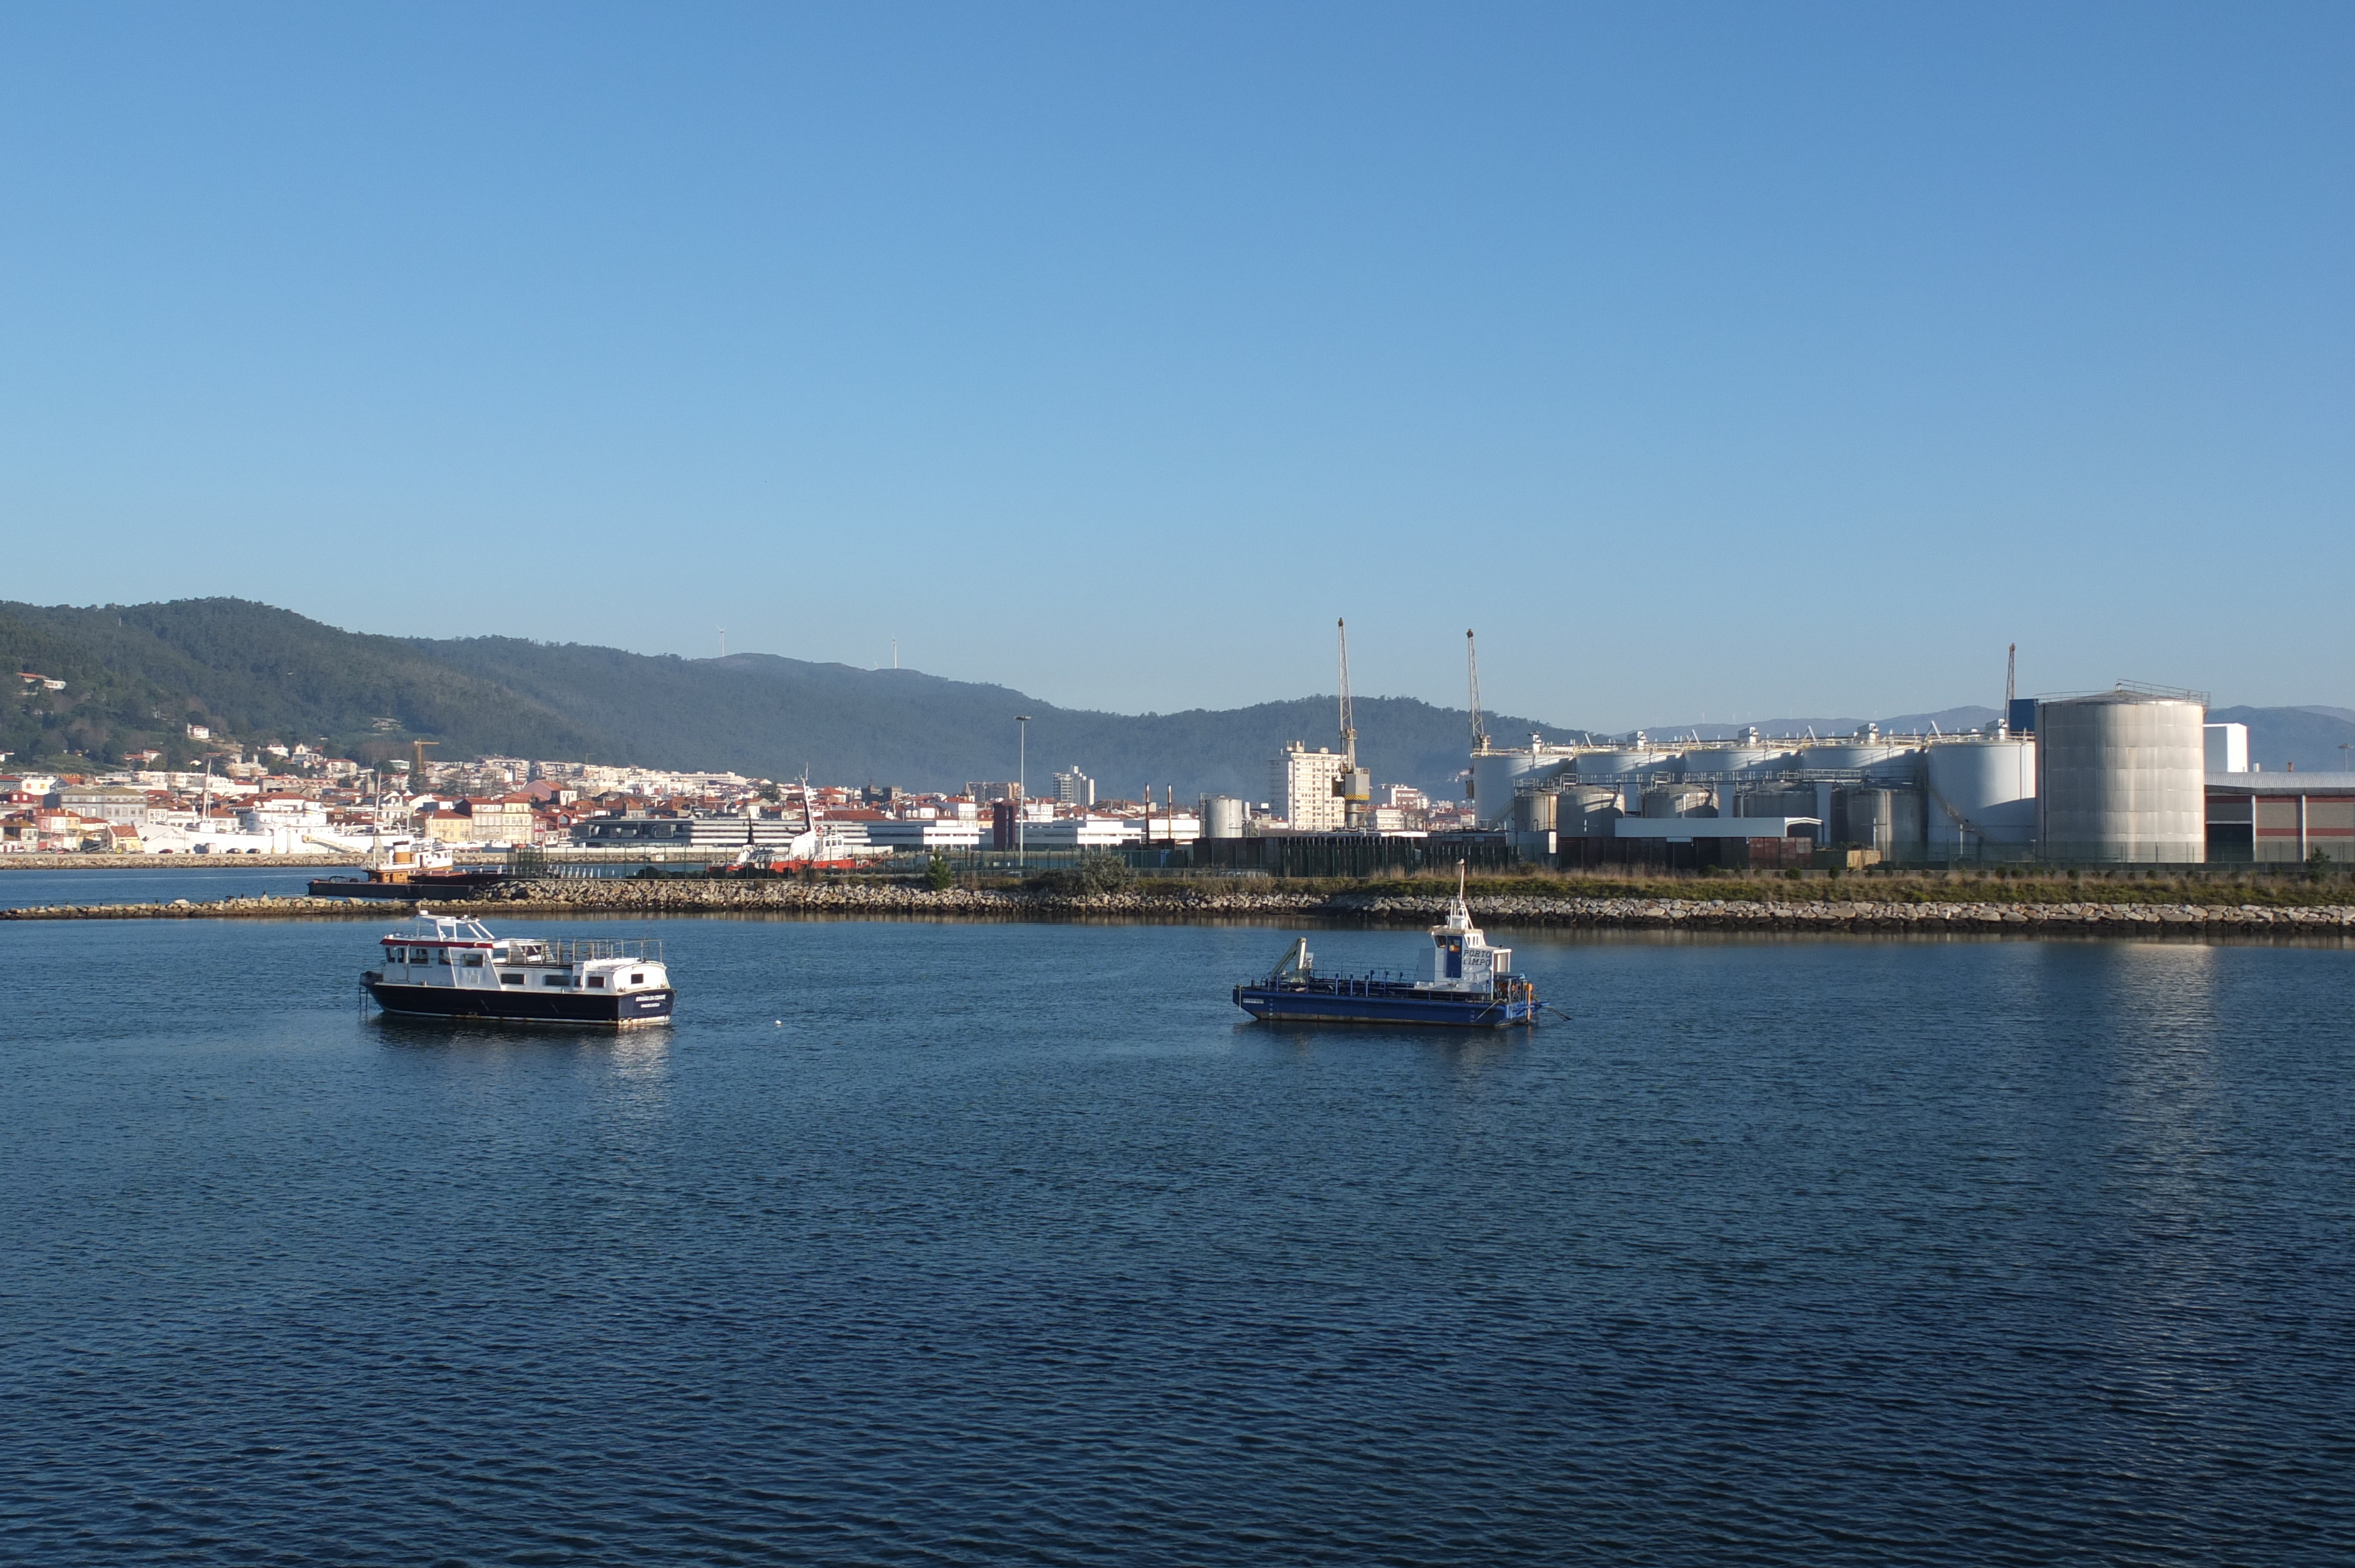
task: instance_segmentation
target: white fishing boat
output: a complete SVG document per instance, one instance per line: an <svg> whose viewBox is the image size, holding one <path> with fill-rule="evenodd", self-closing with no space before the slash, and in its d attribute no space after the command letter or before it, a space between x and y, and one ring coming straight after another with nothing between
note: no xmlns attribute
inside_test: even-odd
<svg viewBox="0 0 2355 1568"><path fill-rule="evenodd" d="M361 977L369 995L389 1013L437 1017L623 1026L666 1023L672 1016L675 997L658 940L499 938L475 919L432 915L421 907L413 922L380 938L381 962Z"/></svg>

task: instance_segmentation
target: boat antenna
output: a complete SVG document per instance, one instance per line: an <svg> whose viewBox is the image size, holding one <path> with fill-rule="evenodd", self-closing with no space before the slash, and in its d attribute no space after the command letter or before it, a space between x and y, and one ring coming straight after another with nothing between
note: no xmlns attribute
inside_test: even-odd
<svg viewBox="0 0 2355 1568"><path fill-rule="evenodd" d="M1458 858L1459 885L1457 899L1458 903L1462 903L1465 897L1466 864L1465 859Z"/></svg>
<svg viewBox="0 0 2355 1568"><path fill-rule="evenodd" d="M1488 737L1483 727L1475 634L1473 629L1466 629L1471 740L1475 755L1486 755L1490 749Z"/></svg>

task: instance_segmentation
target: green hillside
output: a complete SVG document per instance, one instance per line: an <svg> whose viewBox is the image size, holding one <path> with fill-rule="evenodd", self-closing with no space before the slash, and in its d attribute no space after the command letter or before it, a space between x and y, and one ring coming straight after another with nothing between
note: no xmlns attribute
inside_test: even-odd
<svg viewBox="0 0 2355 1568"><path fill-rule="evenodd" d="M0 750L58 766L114 763L129 752L154 748L182 763L206 749L184 735L189 721L249 742L300 740L369 759L400 754L412 736L438 740L437 759L493 754L741 772L938 789L1015 773L1017 714L1029 714L1029 761L1035 789L1055 769L1077 764L1109 795L1175 786L1181 799L1209 790L1266 798L1268 758L1287 740L1335 745L1333 700L1316 697L1233 711L1127 715L1060 708L1001 686L956 682L912 671L865 670L751 653L703 661L512 639L410 640L345 632L281 609L236 599L91 609L0 604L0 659L68 683L61 693L28 685L6 713ZM1407 699L1362 699L1357 705L1362 754L1378 778L1451 793L1468 731L1465 714ZM1527 733L1532 721L1499 715L1498 733Z"/></svg>
<svg viewBox="0 0 2355 1568"><path fill-rule="evenodd" d="M154 748L182 764L206 749L184 735L190 721L246 743L302 741L370 760L404 753L411 737L437 740L436 758L499 755L744 773L936 789L1015 774L1017 714L1029 714L1028 769L1036 790L1054 770L1076 764L1105 794L1133 797L1146 786L1267 799L1269 758L1287 741L1334 745L1334 700L1318 696L1235 710L1134 715L1059 708L1006 687L751 653L702 661L496 637L433 641L349 633L269 606L229 599L85 609L0 603L0 660L65 683L61 692L23 682L0 717L0 749L45 767L112 765L128 753ZM1372 698L1356 703L1361 755L1376 778L1455 796L1468 729L1465 714L1409 699ZM2270 770L2339 768L2355 728L2344 708L2221 708L2214 716L2249 724L2254 756ZM1581 733L1513 715L1490 715L1489 731L1516 744L1533 730L1563 740ZM1938 716L1949 729L1991 710L1957 710ZM1855 720L1810 720L1820 734L1845 732Z"/></svg>

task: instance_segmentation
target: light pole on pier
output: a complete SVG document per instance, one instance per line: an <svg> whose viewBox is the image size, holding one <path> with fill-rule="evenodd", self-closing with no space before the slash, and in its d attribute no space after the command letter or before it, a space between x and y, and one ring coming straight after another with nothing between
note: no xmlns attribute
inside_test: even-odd
<svg viewBox="0 0 2355 1568"><path fill-rule="evenodd" d="M1018 864L1027 871L1027 852L1025 839L1025 809L1027 805L1027 726L1030 715L1017 715L1018 730L1018 773L1016 811Z"/></svg>

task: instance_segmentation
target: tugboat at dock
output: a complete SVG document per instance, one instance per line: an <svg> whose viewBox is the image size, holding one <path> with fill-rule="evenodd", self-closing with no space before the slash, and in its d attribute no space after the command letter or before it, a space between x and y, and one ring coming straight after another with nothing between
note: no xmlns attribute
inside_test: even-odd
<svg viewBox="0 0 2355 1568"><path fill-rule="evenodd" d="M381 967L363 972L362 984L386 1012L438 1017L623 1026L667 1023L676 1001L658 940L549 940L495 938L478 920L433 915L421 907L413 923L381 938Z"/></svg>
<svg viewBox="0 0 2355 1568"><path fill-rule="evenodd" d="M404 796L379 793L375 804L365 877L326 877L313 880L308 886L311 896L407 900L428 896L468 897L513 879L506 870L459 870L451 852L405 832L387 833L387 819L405 816L409 803ZM421 777L423 752L421 743L416 763Z"/></svg>
<svg viewBox="0 0 2355 1568"><path fill-rule="evenodd" d="M1459 889L1443 922L1431 927L1416 977L1385 970L1351 974L1317 974L1305 937L1298 939L1267 979L1234 987L1235 1003L1257 1020L1309 1022L1396 1023L1489 1028L1534 1023L1540 1004L1529 980L1511 971L1511 949L1488 946L1481 930L1472 925L1463 890L1463 867L1459 862Z"/></svg>
<svg viewBox="0 0 2355 1568"><path fill-rule="evenodd" d="M332 877L314 879L308 885L312 897L374 898L404 901L425 895L468 896L512 880L508 873L498 870L459 870L451 853L407 843L371 851L363 878Z"/></svg>

